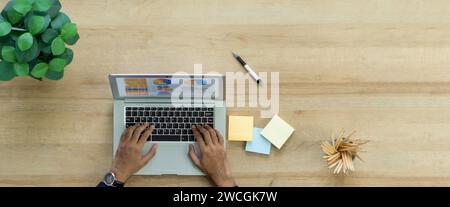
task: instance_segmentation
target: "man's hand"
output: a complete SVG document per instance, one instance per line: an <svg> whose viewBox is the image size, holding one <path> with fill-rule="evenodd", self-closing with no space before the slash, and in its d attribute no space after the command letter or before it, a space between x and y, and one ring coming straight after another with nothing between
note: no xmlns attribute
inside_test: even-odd
<svg viewBox="0 0 450 207"><path fill-rule="evenodd" d="M198 157L193 146L191 144L189 151L189 155L194 164L198 167L204 172L210 176L213 181L217 186L226 187L232 187L236 186L234 179L231 174L229 167L225 150L224 142L224 138L217 129L213 129L207 125L204 127L200 125L192 126L193 133L196 139L202 154L201 153L201 157Z"/></svg>
<svg viewBox="0 0 450 207"><path fill-rule="evenodd" d="M144 125L138 125L132 126L126 129L122 135L118 149L113 162L111 170L115 175L118 181L125 183L127 179L139 170L149 162L153 158L156 153L157 149L157 145L153 144L150 150L143 157L141 153L144 146L147 141L147 139L151 134L154 129L153 125L146 124Z"/></svg>

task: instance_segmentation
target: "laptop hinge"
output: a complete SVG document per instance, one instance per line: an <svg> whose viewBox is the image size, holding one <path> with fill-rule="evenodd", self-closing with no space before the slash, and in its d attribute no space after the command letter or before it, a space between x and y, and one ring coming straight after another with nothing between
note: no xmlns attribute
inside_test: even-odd
<svg viewBox="0 0 450 207"><path fill-rule="evenodd" d="M143 99L141 98L133 98L131 99L124 99L124 102L127 103L171 103L170 99L162 98Z"/></svg>
<svg viewBox="0 0 450 207"><path fill-rule="evenodd" d="M125 103L172 103L170 99L164 98L130 98L123 99ZM178 102L179 103L190 103L195 104L195 103L199 104L204 103L212 103L218 100L204 99L191 99L190 101L186 101Z"/></svg>

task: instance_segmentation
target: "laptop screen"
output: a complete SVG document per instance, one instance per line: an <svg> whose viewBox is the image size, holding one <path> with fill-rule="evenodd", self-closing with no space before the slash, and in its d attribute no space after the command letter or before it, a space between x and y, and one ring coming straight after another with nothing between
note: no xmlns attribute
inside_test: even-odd
<svg viewBox="0 0 450 207"><path fill-rule="evenodd" d="M223 76L185 75L111 75L110 79L114 97L117 98L135 98L139 97L170 98L173 96L187 98L197 98L222 99L223 95Z"/></svg>

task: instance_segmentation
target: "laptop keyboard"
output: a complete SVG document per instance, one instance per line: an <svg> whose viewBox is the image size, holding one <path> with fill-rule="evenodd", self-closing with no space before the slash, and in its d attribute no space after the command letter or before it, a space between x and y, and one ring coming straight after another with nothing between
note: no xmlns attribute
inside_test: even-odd
<svg viewBox="0 0 450 207"><path fill-rule="evenodd" d="M127 128L136 124L147 123L154 124L155 128L151 135L147 141L157 141L180 142L194 142L195 140L191 127L197 124L206 124L214 128L214 108L204 107L159 107L154 106L150 107L125 107L125 122Z"/></svg>

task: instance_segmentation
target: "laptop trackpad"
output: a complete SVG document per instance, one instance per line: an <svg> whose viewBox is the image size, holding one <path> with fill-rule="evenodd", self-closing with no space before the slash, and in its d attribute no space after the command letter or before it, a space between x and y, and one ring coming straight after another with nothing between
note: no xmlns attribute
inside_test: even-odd
<svg viewBox="0 0 450 207"><path fill-rule="evenodd" d="M189 163L188 156L188 148L186 144L164 143L158 143L157 152L155 156L145 168L148 168L144 171L150 172L150 174L177 174L184 171ZM147 143L145 149L149 149L151 145L150 143Z"/></svg>

